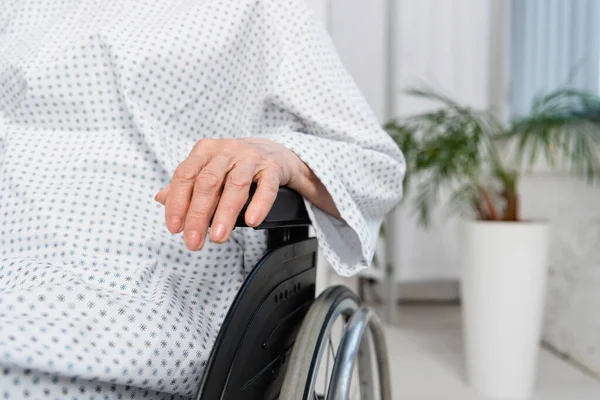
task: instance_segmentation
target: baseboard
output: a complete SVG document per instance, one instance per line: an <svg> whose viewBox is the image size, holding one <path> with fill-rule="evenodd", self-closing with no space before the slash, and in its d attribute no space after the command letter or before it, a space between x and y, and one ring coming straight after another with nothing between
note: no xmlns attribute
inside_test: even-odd
<svg viewBox="0 0 600 400"><path fill-rule="evenodd" d="M398 283L398 295L400 301L428 301L457 302L460 298L460 289L458 281L433 281L429 282L414 282Z"/></svg>
<svg viewBox="0 0 600 400"><path fill-rule="evenodd" d="M398 300L401 302L444 302L455 303L459 301L460 297L460 288L458 280L440 280L438 281L412 282L403 282L399 283L397 288ZM345 278L337 275L332 275L328 283L329 285L336 284L343 284L357 291L359 286L358 282L360 278L356 277ZM370 291L378 297L385 298L387 289L384 284L374 279L371 279L368 286Z"/></svg>
<svg viewBox="0 0 600 400"><path fill-rule="evenodd" d="M577 360L573 358L567 354L557 349L552 345L546 341L542 341L541 345L545 349L550 352L556 357L561 359L570 364L579 370L586 375L595 379L600 379L600 373L589 368Z"/></svg>
<svg viewBox="0 0 600 400"><path fill-rule="evenodd" d="M442 281L412 282L403 282L398 284L397 289L398 301L405 304L422 303L446 303L457 304L460 300L460 289L458 281ZM377 293L378 297L385 297L386 293L386 289L382 283L371 281L370 287L373 292Z"/></svg>

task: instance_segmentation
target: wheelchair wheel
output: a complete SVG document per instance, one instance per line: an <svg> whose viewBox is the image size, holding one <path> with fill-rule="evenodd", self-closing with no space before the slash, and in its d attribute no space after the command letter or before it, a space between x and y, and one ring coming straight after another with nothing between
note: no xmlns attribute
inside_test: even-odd
<svg viewBox="0 0 600 400"><path fill-rule="evenodd" d="M358 297L346 287L336 286L328 289L317 298L306 315L296 339L287 367L286 373L279 398L287 400L340 400L353 399L370 400L374 399L391 400L388 361L382 327L373 311L365 307L361 307ZM340 338L337 348L332 344ZM336 336L336 327L342 328Z"/></svg>

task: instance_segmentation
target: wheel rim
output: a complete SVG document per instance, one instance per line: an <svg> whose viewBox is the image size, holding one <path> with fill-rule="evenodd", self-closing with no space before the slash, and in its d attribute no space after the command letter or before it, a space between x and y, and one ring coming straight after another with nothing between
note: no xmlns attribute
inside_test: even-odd
<svg viewBox="0 0 600 400"><path fill-rule="evenodd" d="M309 375L309 379L305 390L305 394L313 394L311 400L316 398L320 395L325 398L329 383L327 379L323 393L317 393L317 381L323 360L323 353L325 353L325 361L327 370L333 366L333 360L330 358L332 354L329 352L333 351L333 358L335 358L335 352L332 348L332 335L335 325L342 317L345 323L358 308L358 304L351 299L344 299L334 310L326 325L322 328L320 341L322 344L318 346L317 354L313 357L312 370ZM330 371L325 371L327 375Z"/></svg>
<svg viewBox="0 0 600 400"><path fill-rule="evenodd" d="M359 299L346 287L333 287L328 289L319 296L305 317L296 339L288 365L279 399L289 400L330 400L333 393L340 392L339 388L335 388L336 382L331 383L331 376L337 362L336 358L342 349L347 354L347 344L343 345L344 339L348 334L347 325L350 319L359 309ZM351 384L350 399L372 400L380 397L375 394L380 393L382 399L389 400L386 388L389 384L389 379L381 377L388 373L386 352L381 327L377 321L376 326L361 331L358 349L356 339L352 343L350 379L345 378L343 392L347 394L347 389ZM375 369L379 378L375 379ZM348 357L344 358L348 366Z"/></svg>

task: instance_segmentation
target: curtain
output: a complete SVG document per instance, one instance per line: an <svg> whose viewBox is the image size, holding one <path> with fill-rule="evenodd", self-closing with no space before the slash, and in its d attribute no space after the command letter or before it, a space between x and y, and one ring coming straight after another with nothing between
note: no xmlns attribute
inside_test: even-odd
<svg viewBox="0 0 600 400"><path fill-rule="evenodd" d="M533 98L538 94L566 87L597 91L599 87L600 33L600 0L512 0L511 6L510 53L510 99L512 116L517 116L528 112Z"/></svg>

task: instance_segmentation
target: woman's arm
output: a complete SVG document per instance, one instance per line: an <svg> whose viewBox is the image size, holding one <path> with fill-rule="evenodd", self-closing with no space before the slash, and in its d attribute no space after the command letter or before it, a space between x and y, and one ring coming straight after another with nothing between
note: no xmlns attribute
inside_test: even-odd
<svg viewBox="0 0 600 400"><path fill-rule="evenodd" d="M370 264L374 253L381 224L384 218L401 199L405 162L402 152L381 126L356 84L342 63L331 40L322 26L312 18L312 13L303 0L262 0L270 5L271 24L276 29L274 50L277 54L277 71L271 74L265 97L264 128L258 127L257 132L265 131L264 136L292 150L310 169L323 185L335 204L341 220L322 211L323 207L308 202L307 208L324 256L335 270L342 275L351 275Z"/></svg>
<svg viewBox="0 0 600 400"><path fill-rule="evenodd" d="M186 243L190 249L201 249L210 218L214 214L210 237L213 241L222 242L229 236L235 220L247 198L250 182L257 181L258 188L245 216L247 224L254 227L265 217L274 201L279 185L286 185L297 191L306 199L307 209L325 258L341 275L350 275L369 265L372 259L383 217L401 200L405 163L402 153L380 125L354 82L339 60L331 41L322 27L315 22L303 0L260 0L257 17L264 18L257 27L265 54L261 54L260 73L253 80L259 89L248 103L260 105L243 139L203 140L198 143L186 161L177 167L167 196L159 195L166 205L167 226L171 232L183 231Z"/></svg>
<svg viewBox="0 0 600 400"><path fill-rule="evenodd" d="M297 182L289 184L289 186L303 196L307 200L323 211L339 220L342 220L340 213L335 204L333 199L325 186L309 167L302 161L301 172Z"/></svg>

